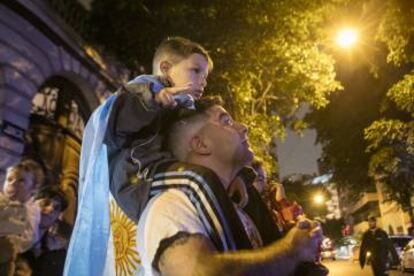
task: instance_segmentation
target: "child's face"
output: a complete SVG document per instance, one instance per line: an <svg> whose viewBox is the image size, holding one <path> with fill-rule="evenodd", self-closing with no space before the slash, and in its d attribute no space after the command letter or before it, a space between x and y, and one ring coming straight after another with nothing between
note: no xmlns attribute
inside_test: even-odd
<svg viewBox="0 0 414 276"><path fill-rule="evenodd" d="M172 86L183 86L191 83L192 89L191 93L194 98L198 99L203 95L204 89L207 84L207 77L209 72L208 63L206 58L200 54L195 53L191 55L187 58L182 60L177 63L171 65L171 66L167 71L167 77Z"/></svg>
<svg viewBox="0 0 414 276"><path fill-rule="evenodd" d="M13 169L7 171L5 180L3 188L3 192L5 196L12 200L16 200L22 203L26 202L34 192L34 176L32 173L23 171L18 169Z"/></svg>

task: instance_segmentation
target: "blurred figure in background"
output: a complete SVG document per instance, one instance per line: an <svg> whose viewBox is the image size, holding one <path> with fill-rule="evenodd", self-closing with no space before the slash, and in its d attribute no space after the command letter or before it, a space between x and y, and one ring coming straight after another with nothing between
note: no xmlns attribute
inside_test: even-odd
<svg viewBox="0 0 414 276"><path fill-rule="evenodd" d="M377 226L377 221L375 216L370 216L368 219L369 228L364 234L362 238L361 246L359 255L359 259L361 268L365 266L366 262L367 252L370 252L371 267L375 276L379 276L388 275L389 255L390 253L394 262L398 262L398 256L395 249L386 232Z"/></svg>
<svg viewBox="0 0 414 276"><path fill-rule="evenodd" d="M66 250L69 242L69 237L60 231L60 222L59 218L62 213L68 206L68 201L63 191L56 185L48 185L39 190L39 191L35 196L35 202L41 213L41 217L39 227L39 239L30 250L24 254L25 258L28 260L33 271L33 275L62 275L63 273L64 262L66 254Z"/></svg>
<svg viewBox="0 0 414 276"><path fill-rule="evenodd" d="M6 246L2 250L3 260L0 260L2 271L7 271L8 275L13 275L14 271L23 266L20 261L16 256L30 249L39 237L40 210L35 203L34 195L38 189L44 182L44 172L40 164L30 159L26 159L8 168L6 172L6 177L3 186L3 193L0 193L0 224L2 225L0 233L0 242Z"/></svg>
<svg viewBox="0 0 414 276"><path fill-rule="evenodd" d="M253 183L253 185L257 190L262 195L267 186L267 175L265 170L263 167L263 162L260 160L256 158L252 161L251 166L253 168L257 175Z"/></svg>

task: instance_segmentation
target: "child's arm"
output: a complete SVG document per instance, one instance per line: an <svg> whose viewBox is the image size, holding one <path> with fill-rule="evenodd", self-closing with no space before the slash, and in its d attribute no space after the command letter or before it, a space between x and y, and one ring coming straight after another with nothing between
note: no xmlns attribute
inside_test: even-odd
<svg viewBox="0 0 414 276"><path fill-rule="evenodd" d="M154 95L151 90L151 83L126 84L117 92L119 94L112 107L108 123L108 126L105 137L105 143L109 146L110 150L118 150L128 146L134 137L138 137L142 129L151 125L155 125L155 121L162 111L161 107L154 101Z"/></svg>
<svg viewBox="0 0 414 276"><path fill-rule="evenodd" d="M165 87L163 88L157 87L158 91L153 91L153 85L149 82L145 82L139 83L133 82L125 85L118 91L119 95L112 108L109 119L107 132L105 138L105 144L109 145L112 149L118 149L129 146L133 140L151 137L153 133L157 133L160 129L161 124L160 119L161 114L166 112L177 105L176 101L172 97L178 93L187 91L191 87L190 85L175 87Z"/></svg>

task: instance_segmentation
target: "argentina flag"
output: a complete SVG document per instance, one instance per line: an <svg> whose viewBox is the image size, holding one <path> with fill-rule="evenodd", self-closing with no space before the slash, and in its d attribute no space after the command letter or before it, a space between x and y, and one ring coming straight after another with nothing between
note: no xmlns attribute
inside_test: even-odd
<svg viewBox="0 0 414 276"><path fill-rule="evenodd" d="M80 162L78 200L78 213L69 246L65 263L64 275L69 276L132 275L140 275L141 267L136 244L136 224L125 215L112 197L109 190L109 178L107 149L103 141L111 108L117 96L112 95L93 113L86 126L83 137Z"/></svg>

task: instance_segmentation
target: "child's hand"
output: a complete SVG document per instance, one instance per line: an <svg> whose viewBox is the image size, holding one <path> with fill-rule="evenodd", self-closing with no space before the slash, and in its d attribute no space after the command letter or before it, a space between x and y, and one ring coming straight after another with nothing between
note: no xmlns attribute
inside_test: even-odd
<svg viewBox="0 0 414 276"><path fill-rule="evenodd" d="M192 84L188 82L188 84L182 86L166 87L162 89L157 93L155 95L155 101L159 104L166 108L173 108L177 106L177 102L173 99L173 95L178 94L188 93L190 92L192 88Z"/></svg>

